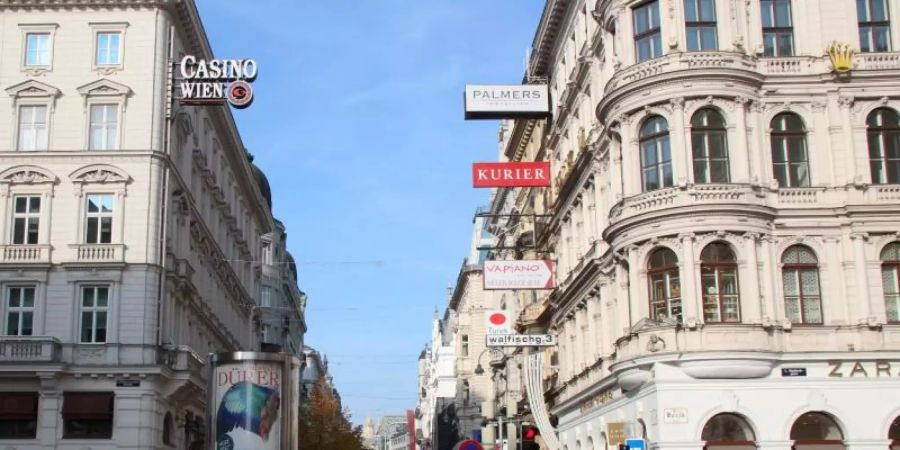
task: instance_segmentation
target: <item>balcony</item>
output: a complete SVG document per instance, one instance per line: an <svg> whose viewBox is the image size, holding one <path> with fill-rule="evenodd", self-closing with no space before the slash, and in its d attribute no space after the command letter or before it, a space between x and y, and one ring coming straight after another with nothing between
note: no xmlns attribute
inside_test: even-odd
<svg viewBox="0 0 900 450"><path fill-rule="evenodd" d="M4 336L0 338L0 365L7 364L34 363L58 363L60 360L61 344L56 338L44 336Z"/></svg>
<svg viewBox="0 0 900 450"><path fill-rule="evenodd" d="M50 253L51 247L48 245L2 245L0 248L0 264L33 265L43 265L50 264Z"/></svg>
<svg viewBox="0 0 900 450"><path fill-rule="evenodd" d="M124 250L125 246L121 244L76 244L70 246L73 250L74 261L78 263L93 264L124 264Z"/></svg>
<svg viewBox="0 0 900 450"><path fill-rule="evenodd" d="M689 52L687 53L674 53L646 61L630 66L615 73L605 87L606 93L625 85L663 74L695 69L702 69L699 76L708 76L711 69L726 69L752 72L757 70L757 63L754 58L737 52Z"/></svg>
<svg viewBox="0 0 900 450"><path fill-rule="evenodd" d="M648 213L680 207L695 206L726 205L732 205L743 208L752 208L756 206L763 206L765 202L765 195L756 191L749 185L727 184L704 184L655 190L646 192L626 198L612 208L610 215L613 222Z"/></svg>

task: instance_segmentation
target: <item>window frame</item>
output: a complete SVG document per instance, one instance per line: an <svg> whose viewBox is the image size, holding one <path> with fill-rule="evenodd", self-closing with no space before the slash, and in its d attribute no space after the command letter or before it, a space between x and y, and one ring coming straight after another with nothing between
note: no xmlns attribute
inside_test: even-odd
<svg viewBox="0 0 900 450"><path fill-rule="evenodd" d="M469 357L469 335L467 334L462 334L461 337L461 356L464 357Z"/></svg>
<svg viewBox="0 0 900 450"><path fill-rule="evenodd" d="M784 285L785 275L788 271L794 271L797 284L797 295L792 297L797 297L797 301L799 306L800 322L793 322L793 318L785 317L793 323L801 325L823 325L825 322L825 313L823 304L818 255L811 248L798 244L787 247L781 254L782 290ZM816 263L788 263L784 262L786 253L796 247L801 247L807 249L816 259ZM818 295L805 296L801 274L805 271L810 271L815 270ZM820 316L820 321L816 322L811 322L807 320L805 312L806 299L815 297L817 302ZM785 314L787 317L788 303L788 296L786 292L782 292L782 296L785 306Z"/></svg>
<svg viewBox="0 0 900 450"><path fill-rule="evenodd" d="M681 292L681 278L679 261L676 253L672 250L666 247L661 247L650 252L647 264L648 300L650 311L650 318L654 320L660 320L655 304L663 304L667 314L666 318L675 319L678 323L683 323L684 306L684 302ZM675 259L674 263L664 265L657 267L652 267L652 257L658 252L664 252L666 251L671 252ZM665 289L665 296L661 299L656 298L654 287L656 275L663 277L658 281L663 281ZM679 313L672 313L675 308L673 302L678 302ZM673 295L673 292L677 286L677 295Z"/></svg>
<svg viewBox="0 0 900 450"><path fill-rule="evenodd" d="M122 103L115 101L104 101L104 99L97 99L88 102L87 109L87 151L116 151L121 149L121 139ZM115 119L115 128L113 132L114 146L106 148L109 138L108 122L101 122L104 131L106 135L104 141L104 148L95 147L93 139L94 122L93 121L93 110L97 107L104 107L104 117L107 117L106 110L110 107L114 107L115 111L114 115Z"/></svg>
<svg viewBox="0 0 900 450"><path fill-rule="evenodd" d="M900 149L898 149L898 158L892 158L888 157L887 136L893 135L900 146L900 113L890 108L884 107L879 107L870 112L866 119L866 131L867 147L869 155L870 171L871 183L881 185L900 184ZM884 125L883 120L881 125L871 125L872 116L883 112L890 112L898 119L898 123L890 125ZM879 145L877 149L879 152L878 158L873 157L872 137L877 135ZM874 165L877 161L880 166L882 177L881 179L876 179L874 171ZM897 166L895 179L892 180L891 173L889 169L892 164Z"/></svg>
<svg viewBox="0 0 900 450"><path fill-rule="evenodd" d="M94 392L72 391L63 391L62 410L59 412L62 419L62 439L67 440L111 440L115 434L115 392ZM73 415L66 403L70 398L74 398L78 396L88 396L93 394L108 394L111 407L109 411L97 411L95 410L88 414L83 413ZM74 434L70 424L74 421L79 421L86 422L96 427L99 423L104 428L109 428L101 433L96 431L80 434Z"/></svg>
<svg viewBox="0 0 900 450"><path fill-rule="evenodd" d="M662 29L662 17L660 11L660 0L648 0L631 7L632 16L633 38L635 53L635 63L639 63L658 58L663 56ZM650 13L651 5L655 5L656 15L658 22L655 27L648 27L646 31L639 32L636 12L641 9L648 8L648 18L653 16ZM651 39L651 55L647 58L641 60L638 43L645 39L653 37L657 35L658 39ZM659 42L659 48L655 48L655 42Z"/></svg>
<svg viewBox="0 0 900 450"><path fill-rule="evenodd" d="M882 250L879 259L881 263L882 281L883 297L885 304L885 314L887 322L893 324L900 323L900 256L895 259L887 259L886 254L889 248L893 246L898 246L897 252L900 253L900 242L894 241L886 245ZM893 272L893 283L894 281L893 291L889 293L884 283L885 279L884 274L885 270ZM891 296L895 305L896 317L892 319L888 314L888 310L887 305L889 301L888 296Z"/></svg>
<svg viewBox="0 0 900 450"><path fill-rule="evenodd" d="M39 23L37 24L20 24L21 44L20 70L31 75L39 75L53 70L55 47L55 34L59 24L53 23ZM48 56L49 60L47 64L28 64L28 35L44 34L48 36Z"/></svg>
<svg viewBox="0 0 900 450"><path fill-rule="evenodd" d="M686 32L685 47L686 51L691 52L718 51L719 43L718 36L717 17L716 0L710 0L712 7L713 21L702 20L702 9L700 3L705 0L683 0L685 23L685 34ZM697 42L700 48L694 49L690 49L690 36L692 32L697 32L706 28L712 28L713 32L714 42L712 48L704 48L703 44L702 33L698 35ZM688 2L696 11L698 20L688 21Z"/></svg>
<svg viewBox="0 0 900 450"><path fill-rule="evenodd" d="M668 121L665 117L658 115L654 115L644 119L639 129L638 149L640 162L641 176L641 188L642 192L647 192L674 187L674 171L671 144L670 130L668 126ZM644 127L652 120L661 119L665 125L665 130L659 131L654 131L647 134L642 133ZM644 156L644 144L653 143L657 162L647 165ZM651 168L654 170L658 178L658 187L651 189L647 187L646 171ZM668 167L670 178L670 183L666 185L664 168ZM667 160L661 158L664 150L667 150L668 156ZM662 146L665 141L666 145Z"/></svg>
<svg viewBox="0 0 900 450"><path fill-rule="evenodd" d="M794 38L793 12L794 10L792 0L760 0L760 21L762 34L763 48L763 57L791 57L797 54L796 44ZM789 8L789 12L790 26L779 26L776 13L777 9L777 3L786 2ZM780 54L777 36L788 35L790 39L790 54ZM768 5L771 12L772 23L770 27L765 25L764 20L763 8ZM776 38L772 47L773 51L772 54L767 54L766 49L767 34Z"/></svg>
<svg viewBox="0 0 900 450"><path fill-rule="evenodd" d="M109 343L110 339L110 323L111 307L113 300L113 292L112 285L108 283L87 283L78 286L78 314L77 343L80 345L103 345ZM91 313L91 340L87 341L83 340L85 323L84 323L84 313ZM96 336L99 322L97 318L100 313L105 314L105 323L103 340L99 341ZM93 305L89 306L84 306L85 292L88 288L94 290L94 298ZM97 293L99 289L106 289L106 305L101 307L97 305Z"/></svg>
<svg viewBox="0 0 900 450"><path fill-rule="evenodd" d="M15 412L8 416L9 412L5 411L0 415L0 433L6 432L11 434L6 436L0 435L0 442L5 442L11 440L32 440L37 438L38 421L40 402L38 392L21 391L6 391L0 393L0 397L31 397L31 402L34 406L34 411L24 411L20 409L21 404L17 405ZM21 429L29 429L34 433L22 433ZM16 428L17 425L22 428Z"/></svg>
<svg viewBox="0 0 900 450"><path fill-rule="evenodd" d="M709 294L705 292L701 292L704 323L721 324L742 323L740 287L739 273L737 261L734 251L729 244L725 242L718 241L710 243L701 251L700 266L700 285L701 291L704 286L704 276L707 270L711 270L714 276L716 290L716 294ZM715 260L709 261L703 259L703 253L709 248L718 245L725 246L734 258L730 261L719 259L721 255L719 251L715 251ZM728 296L735 296L737 312L737 320L725 320L725 301ZM724 278L722 273L727 270L733 271L733 276L735 284L735 294L730 294L724 293L722 287ZM707 297L716 296L718 320L711 320L706 316Z"/></svg>
<svg viewBox="0 0 900 450"><path fill-rule="evenodd" d="M90 57L93 71L106 75L122 70L125 66L126 32L130 24L127 22L92 22L88 24L92 29L92 52ZM119 44L118 48L119 62L112 64L102 64L98 61L99 51L99 36L106 33L115 33L119 34Z"/></svg>
<svg viewBox="0 0 900 450"><path fill-rule="evenodd" d="M46 102L19 102L16 106L15 139L15 149L19 152L38 152L49 151L50 145L51 115L52 107ZM29 109L44 108L44 120L43 124L44 130L44 138L39 145L35 145L34 148L23 148L22 141L22 136L24 131L23 120L25 116L23 112L27 108ZM36 132L35 122L29 123L33 127L30 131L35 134L34 143L38 143ZM31 114L33 121L34 113Z"/></svg>
<svg viewBox="0 0 900 450"><path fill-rule="evenodd" d="M32 283L16 283L3 286L3 297L2 310L3 314L2 333L3 336L36 336L37 315L38 289L36 284ZM22 306L24 298L22 293L19 294L19 306L14 307L10 304L13 289L17 289L22 290L27 289L31 289L32 306L28 307ZM31 313L31 321L30 334L22 334L22 324L25 313ZM13 313L17 313L17 334L11 334L9 329L10 317Z"/></svg>
<svg viewBox="0 0 900 450"><path fill-rule="evenodd" d="M691 118L691 145L692 167L694 182L698 184L730 183L730 158L728 150L728 132L724 116L717 110L713 108L705 107L695 111ZM722 121L722 126L698 125L694 124L696 118L700 113L710 112L719 116ZM722 137L724 158L716 158L712 157L710 136L714 133L719 133ZM721 162L724 161L725 165L724 181L713 181L713 162ZM695 140L698 135L702 135L703 143L704 157L697 158ZM706 166L705 176L705 180L698 180L696 168L699 160Z"/></svg>
<svg viewBox="0 0 900 450"><path fill-rule="evenodd" d="M82 243L85 245L113 245L116 241L115 228L117 217L116 208L117 210L117 196L113 193L88 193L84 195L84 203ZM102 203L100 212L90 212L89 206L91 197L109 197L112 201L112 209L109 213L102 212ZM90 222L92 218L98 219L97 228L97 242L89 242ZM102 219L110 218L109 227L109 242L100 242L102 235Z"/></svg>
<svg viewBox="0 0 900 450"><path fill-rule="evenodd" d="M772 171L773 177L778 183L778 188L808 188L812 186L812 178L808 140L808 131L801 116L791 112L782 112L774 116L770 123L770 150L772 158ZM777 119L788 116L794 116L801 122L801 128L798 130L787 129L779 130L774 127ZM806 159L801 161L792 161L790 155L790 145L791 139L797 139L798 137L801 141ZM806 169L807 177L806 183L792 183L792 176L791 165L805 165ZM787 184L782 184L778 177L778 172L775 167L781 165L786 167ZM780 150L783 155L783 161L777 163L775 159L776 139L780 139Z"/></svg>
<svg viewBox="0 0 900 450"><path fill-rule="evenodd" d="M859 47L861 53L875 53L892 52L892 47L891 11L890 4L887 0L857 0L857 23L860 40ZM875 49L874 29L883 27L887 28L887 49ZM872 13L873 10L872 6L875 1L883 2L885 15L885 20L872 20ZM862 11L859 10L859 1L865 2L868 21L862 21L860 16ZM864 27L868 29L866 46L868 46L868 50L863 45L862 35Z"/></svg>
<svg viewBox="0 0 900 450"><path fill-rule="evenodd" d="M13 194L10 208L9 245L23 246L32 245L40 245L42 233L41 226L44 203L44 196L40 194L23 194ZM23 219L25 224L24 226L23 235L25 242L16 243L16 225L17 219ZM32 220L37 221L37 231L36 242L28 242L29 232L28 230ZM26 199L26 212L20 213L16 211L17 201L21 198ZM29 211L29 207L34 199L38 200L39 204L37 213L33 213Z"/></svg>

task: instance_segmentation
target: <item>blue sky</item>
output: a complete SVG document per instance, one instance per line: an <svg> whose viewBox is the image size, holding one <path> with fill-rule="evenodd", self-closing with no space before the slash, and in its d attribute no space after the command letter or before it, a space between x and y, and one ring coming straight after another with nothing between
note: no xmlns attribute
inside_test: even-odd
<svg viewBox="0 0 900 450"><path fill-rule="evenodd" d="M307 343L327 355L335 382L356 424L366 417L397 413L416 407L416 358L430 337L430 322L435 306L445 309L448 283L454 281L468 248L474 209L488 201L488 192L471 188L471 162L496 160L498 121L463 121L462 98L465 83L518 83L524 72L524 59L544 4L540 0L196 0L216 56L226 58L255 58L260 66L252 107L235 113L244 142L268 176L273 190L274 215L287 225L289 248L298 262L300 287L309 295Z"/></svg>

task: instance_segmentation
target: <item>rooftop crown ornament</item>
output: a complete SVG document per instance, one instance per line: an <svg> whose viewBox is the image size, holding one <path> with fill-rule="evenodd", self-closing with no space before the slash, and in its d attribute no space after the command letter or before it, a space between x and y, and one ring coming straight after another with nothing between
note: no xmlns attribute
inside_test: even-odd
<svg viewBox="0 0 900 450"><path fill-rule="evenodd" d="M834 71L838 73L846 73L850 71L852 67L852 58L858 52L848 44L834 41L826 47L826 52L830 59Z"/></svg>

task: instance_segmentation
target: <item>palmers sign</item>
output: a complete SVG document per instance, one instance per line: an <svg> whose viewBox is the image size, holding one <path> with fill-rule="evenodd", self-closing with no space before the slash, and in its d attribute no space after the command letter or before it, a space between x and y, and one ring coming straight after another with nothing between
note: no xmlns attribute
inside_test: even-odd
<svg viewBox="0 0 900 450"><path fill-rule="evenodd" d="M485 290L541 289L553 289L553 281L552 260L489 260L484 262L483 279Z"/></svg>
<svg viewBox="0 0 900 450"><path fill-rule="evenodd" d="M511 162L489 163L474 163L472 176L473 180L473 186L477 188L508 187L545 187L550 186L550 163L546 161L536 162Z"/></svg>
<svg viewBox="0 0 900 450"><path fill-rule="evenodd" d="M544 118L550 114L550 105L548 88L547 84L536 84L532 85L465 85L465 119L503 119L526 118Z"/></svg>
<svg viewBox="0 0 900 450"><path fill-rule="evenodd" d="M191 55L185 55L179 65L179 78L175 86L178 93L176 97L182 105L221 105L227 102L237 108L246 108L253 101L253 89L251 83L257 76L258 70L256 62L251 59L207 60L199 59Z"/></svg>

